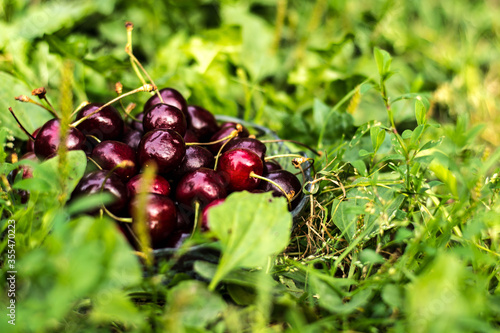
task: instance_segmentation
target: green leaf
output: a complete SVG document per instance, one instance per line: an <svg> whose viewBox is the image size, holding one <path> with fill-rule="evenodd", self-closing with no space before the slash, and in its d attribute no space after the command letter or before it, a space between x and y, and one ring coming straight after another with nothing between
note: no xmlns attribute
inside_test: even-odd
<svg viewBox="0 0 500 333"><path fill-rule="evenodd" d="M362 263L367 264L371 264L384 263L385 261L384 257L377 253L372 249L364 249L360 254L360 259Z"/></svg>
<svg viewBox="0 0 500 333"><path fill-rule="evenodd" d="M382 299L385 303L393 308L401 308L403 305L404 296L403 291L399 286L392 284L388 284L383 287L381 294Z"/></svg>
<svg viewBox="0 0 500 333"><path fill-rule="evenodd" d="M425 125L418 125L412 133L409 147L412 147L409 149L416 149L418 146L419 141L425 129Z"/></svg>
<svg viewBox="0 0 500 333"><path fill-rule="evenodd" d="M374 54L377 65L378 71L381 77L385 79L387 74L389 74L391 62L392 62L392 58L388 52L379 48L375 47L374 50Z"/></svg>
<svg viewBox="0 0 500 333"><path fill-rule="evenodd" d="M214 322L220 313L224 311L226 305L219 295L209 291L204 283L194 280L183 281L168 291L167 298L168 305L165 309L164 314L164 320L170 332L183 332L185 328L193 328L202 329L212 322Z"/></svg>
<svg viewBox="0 0 500 333"><path fill-rule="evenodd" d="M370 135L372 143L373 148L376 153L384 141L386 133L385 130L384 130L379 127L371 127L370 130Z"/></svg>
<svg viewBox="0 0 500 333"><path fill-rule="evenodd" d="M434 160L433 160L429 167L430 170L433 171L437 178L441 181L446 184L449 189L454 196L458 196L458 193L457 180L455 176L448 168L443 165L436 159Z"/></svg>
<svg viewBox="0 0 500 333"><path fill-rule="evenodd" d="M415 115L418 125L424 125L426 122L426 108L421 100L422 99L416 98L415 103Z"/></svg>
<svg viewBox="0 0 500 333"><path fill-rule="evenodd" d="M211 209L208 214L211 222L211 230L221 244L222 254L214 277L210 285L212 291L216 286L228 273L237 268L244 267L262 267L267 264L268 257L281 251L288 245L292 221L291 215L288 211L286 199L281 197L273 198L271 193L254 194L247 192L235 192L228 197L224 203Z"/></svg>
<svg viewBox="0 0 500 333"><path fill-rule="evenodd" d="M351 164L359 173L359 174L363 176L367 176L367 171L365 163L363 160L354 160L356 161L352 161Z"/></svg>

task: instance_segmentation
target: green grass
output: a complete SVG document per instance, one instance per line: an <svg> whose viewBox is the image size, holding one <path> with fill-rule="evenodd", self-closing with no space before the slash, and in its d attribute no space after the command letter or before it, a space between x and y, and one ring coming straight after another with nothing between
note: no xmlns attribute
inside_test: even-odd
<svg viewBox="0 0 500 333"><path fill-rule="evenodd" d="M9 325L5 309L0 322L1 332L206 332L495 332L500 330L500 180L499 58L500 6L494 1L329 1L275 0L155 2L151 1L42 1L10 0L0 4L0 138L2 235L8 235L9 218L16 221L16 326ZM52 116L34 105L13 100L43 85L50 101L66 116L83 101L105 102L115 97L114 84L120 80L126 92L141 86L124 50L127 39L124 21L135 23L133 49L159 87L171 86L181 91L191 104L199 104L217 114L236 116L271 128L283 138L301 141L322 153L315 160L311 190L306 193L310 203L295 231L289 236L289 217L280 213L286 203L255 196L237 199L246 215L230 214L229 205L213 212L221 224L213 231L221 241L222 261L213 263L196 257L192 268L179 271L178 257L144 266L108 218L85 217L76 213L91 202L66 203L85 168L85 156L74 152L61 152L60 158L36 165L35 178L8 185L7 176L14 167L12 153L20 153L25 137L7 110L11 105L31 132ZM2 280L8 278L8 237L0 241ZM143 93L124 99L124 105L137 102L136 114L149 96ZM25 205L14 195L15 189L30 190L31 196ZM229 226L242 224L249 227L230 234ZM9 302L6 292L0 295L3 310ZM280 237L259 235L263 228Z"/></svg>

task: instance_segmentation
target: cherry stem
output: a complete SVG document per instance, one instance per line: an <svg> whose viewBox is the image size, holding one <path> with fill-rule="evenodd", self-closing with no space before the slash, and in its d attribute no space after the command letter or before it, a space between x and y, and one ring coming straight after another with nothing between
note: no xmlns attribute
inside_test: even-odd
<svg viewBox="0 0 500 333"><path fill-rule="evenodd" d="M298 141L287 139L277 139L273 140L261 140L261 142L266 143L285 142L290 142L301 146L304 147L312 152L316 155L318 156L322 156L322 154L308 145Z"/></svg>
<svg viewBox="0 0 500 333"><path fill-rule="evenodd" d="M85 116L71 124L70 123L70 127L75 127L77 126L95 114L99 112L106 107L125 97L132 95L138 92L145 92L145 91L149 92L157 88L152 85L148 84L146 84L134 90L133 90L123 94L106 103L94 111Z"/></svg>
<svg viewBox="0 0 500 333"><path fill-rule="evenodd" d="M46 101L45 102L49 105L50 109L49 111L57 118L59 118L59 117L56 112L54 108L45 95L41 98Z"/></svg>
<svg viewBox="0 0 500 333"><path fill-rule="evenodd" d="M223 141L231 139L238 135L238 131L236 130L234 130L231 134L225 137L215 141L205 143L199 142L193 142L185 143L186 146L203 145L211 145L219 143ZM236 135L235 133L236 131Z"/></svg>
<svg viewBox="0 0 500 333"><path fill-rule="evenodd" d="M12 108L10 107L9 106L9 110L12 115L20 127L27 136L34 141L35 141L35 139L32 134L29 133L16 116Z"/></svg>
<svg viewBox="0 0 500 333"><path fill-rule="evenodd" d="M98 142L98 143L102 143L100 142L102 141L93 135L87 134L86 136L91 138Z"/></svg>
<svg viewBox="0 0 500 333"><path fill-rule="evenodd" d="M105 213L114 220L121 222L127 223L131 223L133 222L132 218L122 218L117 216L112 213L103 205L103 207L102 207Z"/></svg>
<svg viewBox="0 0 500 333"><path fill-rule="evenodd" d="M200 205L199 201L195 201L194 203L195 207L195 211L194 222L193 230L190 236L191 239L197 230L198 230L199 226L199 215Z"/></svg>
<svg viewBox="0 0 500 333"><path fill-rule="evenodd" d="M137 67L138 66L146 76L152 85L156 87L155 83L149 74L145 69L140 62L133 53L132 46L132 38L133 24L127 21L125 25L127 30L127 44L125 48L126 53L129 55L132 66L136 74L144 85L145 81ZM161 103L165 103L158 89L156 88L155 91L159 98Z"/></svg>
<svg viewBox="0 0 500 333"><path fill-rule="evenodd" d="M218 161L221 154L221 153L226 145L230 142L232 138L236 137L238 134L238 130L233 130L229 136L230 137L220 148L216 156L215 155L214 171L216 171L218 165Z"/></svg>
<svg viewBox="0 0 500 333"><path fill-rule="evenodd" d="M15 100L17 100L21 102L31 103L36 105L44 109L49 112L57 118L59 118L59 116L51 109L42 104L37 102L29 97L25 95L21 95L17 97L15 97Z"/></svg>
<svg viewBox="0 0 500 333"><path fill-rule="evenodd" d="M87 101L85 101L81 103L72 113L70 117L71 118L76 114L84 107L89 104L91 103Z"/></svg>
<svg viewBox="0 0 500 333"><path fill-rule="evenodd" d="M91 161L99 170L103 170L101 166L93 159L91 157L87 156L87 159Z"/></svg>
<svg viewBox="0 0 500 333"><path fill-rule="evenodd" d="M304 156L297 154L280 154L282 155L278 155L268 156L264 158L265 161L272 160L278 158L291 157L300 158L304 158Z"/></svg>
<svg viewBox="0 0 500 333"><path fill-rule="evenodd" d="M291 206L291 197L293 197L294 196L288 193L277 183L272 180L262 176L257 175L257 174L252 171L251 171L249 175L251 177L266 181L277 187L285 196L288 202L289 206Z"/></svg>

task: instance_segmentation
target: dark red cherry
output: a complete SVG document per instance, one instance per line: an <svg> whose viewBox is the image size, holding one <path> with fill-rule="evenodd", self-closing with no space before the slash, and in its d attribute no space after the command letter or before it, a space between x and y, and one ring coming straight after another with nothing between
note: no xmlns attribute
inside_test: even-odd
<svg viewBox="0 0 500 333"><path fill-rule="evenodd" d="M172 88L164 88L159 91L163 99L163 103L175 106L182 111L188 120L189 116L187 109L187 103L185 99L180 92ZM145 103L143 111L146 111L154 105L162 102L156 93Z"/></svg>
<svg viewBox="0 0 500 333"><path fill-rule="evenodd" d="M277 161L273 160L269 160L264 163L264 174L274 171L283 169L282 168L281 166Z"/></svg>
<svg viewBox="0 0 500 333"><path fill-rule="evenodd" d="M110 141L103 141L97 144L94 148L91 157L103 170L113 170L113 172L123 180L127 180L137 174L138 170L136 160L136 152L129 146L123 142L108 140ZM130 164L123 167L116 167L121 163L126 163Z"/></svg>
<svg viewBox="0 0 500 333"><path fill-rule="evenodd" d="M202 217L201 226L202 230L206 231L210 229L210 223L208 217L208 213L210 209L221 204L225 201L224 197L223 199L218 199L213 201L204 207L202 211Z"/></svg>
<svg viewBox="0 0 500 333"><path fill-rule="evenodd" d="M121 180L118 176L106 170L97 170L85 175L80 181L73 192L72 199L84 196L100 193L102 188L102 192L109 193L113 196L113 202L105 206L114 214L121 214L124 208L126 208L128 203L128 193L126 185ZM94 213L99 210L95 210L88 213Z"/></svg>
<svg viewBox="0 0 500 333"><path fill-rule="evenodd" d="M209 141L212 142L220 140L230 135L236 128L236 124L234 123L228 123L228 125L224 125L221 129L214 134ZM227 140L222 141L222 142L208 146L212 153L217 154L222 146ZM243 131L239 132L237 137L248 137L249 133L245 128Z"/></svg>
<svg viewBox="0 0 500 333"><path fill-rule="evenodd" d="M23 164L18 167L22 170L22 179L26 179L34 177L33 176L33 168L27 164ZM34 161L39 161L36 155L32 152L29 152L20 157L19 162L27 160ZM17 170L14 170L15 173L14 178L16 174L17 176Z"/></svg>
<svg viewBox="0 0 500 333"><path fill-rule="evenodd" d="M204 168L200 168L185 175L179 182L176 189L176 200L181 204L191 207L197 201L200 205L204 206L214 200L221 198L225 198L227 194L223 177L212 169Z"/></svg>
<svg viewBox="0 0 500 333"><path fill-rule="evenodd" d="M261 158L261 160L264 160L267 148L262 142L257 139L251 138L241 138L237 137L228 142L223 148L223 152L228 151L232 149L239 148L244 148L249 150L253 152Z"/></svg>
<svg viewBox="0 0 500 333"><path fill-rule="evenodd" d="M168 248L179 248L184 242L187 239L191 236L191 231L189 230L174 230L170 235L165 243L165 247Z"/></svg>
<svg viewBox="0 0 500 333"><path fill-rule="evenodd" d="M182 111L176 107L168 104L164 104L160 103L153 106L144 113L143 123L144 131L148 132L154 129L168 129L176 131L183 137L186 132L187 128L187 124L186 119Z"/></svg>
<svg viewBox="0 0 500 333"><path fill-rule="evenodd" d="M119 112L112 106L107 106L78 125L77 128L82 131L84 135L91 135L102 141L109 140L120 140L123 132L124 122ZM102 106L104 104L98 103L90 103L82 108L77 114L76 121L90 114Z"/></svg>
<svg viewBox="0 0 500 333"><path fill-rule="evenodd" d="M199 138L201 142L207 142L219 129L217 122L213 114L207 110L199 106L189 105L187 110L190 116L188 124L188 128Z"/></svg>
<svg viewBox="0 0 500 333"><path fill-rule="evenodd" d="M244 126L238 123L234 122L225 122L221 124L220 129L231 128L235 128L239 125L241 126L242 130L239 136L242 137L247 137L250 135L248 129Z"/></svg>
<svg viewBox="0 0 500 333"><path fill-rule="evenodd" d="M148 229L151 240L151 244L153 248L158 248L163 245L176 226L176 207L173 201L165 196L151 193L147 195L147 203L145 207L140 207L138 197L131 200L129 210L133 218L136 219L138 212L145 212Z"/></svg>
<svg viewBox="0 0 500 333"><path fill-rule="evenodd" d="M191 130L187 129L185 134L184 135L184 141L187 143L196 143L201 141L199 139Z"/></svg>
<svg viewBox="0 0 500 333"><path fill-rule="evenodd" d="M297 197L291 202L292 209L296 207L302 195L301 190L302 190L302 186L298 178L292 173L286 170L278 170L267 173L263 176L273 181L282 187L282 188L288 195L292 194ZM272 191L274 196L286 196L281 190L271 183L263 180L260 182L259 189L266 191L264 192Z"/></svg>
<svg viewBox="0 0 500 333"><path fill-rule="evenodd" d="M26 145L26 152L34 152L34 141L30 138L29 138ZM36 140L36 137L41 128L42 127L38 128L32 133L32 135Z"/></svg>
<svg viewBox="0 0 500 333"><path fill-rule="evenodd" d="M34 149L36 156L42 160L54 156L57 152L60 142L60 121L57 119L53 119L46 122L40 129L35 140ZM75 128L70 128L66 138L66 146L68 150L82 150L86 141L85 135L79 130Z"/></svg>
<svg viewBox="0 0 500 333"><path fill-rule="evenodd" d="M138 114L133 117L137 120L132 120L131 123L131 127L136 130L143 132L144 132L143 124L144 112L142 112Z"/></svg>
<svg viewBox="0 0 500 333"><path fill-rule="evenodd" d="M218 166L218 170L222 173L228 175L229 179L229 191L241 191L245 190L249 191L256 188L259 185L260 179L250 176L251 172L253 172L261 177L263 173L263 163L260 157L250 150L242 148L236 148L223 153L220 157Z"/></svg>
<svg viewBox="0 0 500 333"><path fill-rule="evenodd" d="M122 141L129 146L134 150L138 150L137 149L144 133L135 129L128 129L122 138Z"/></svg>
<svg viewBox="0 0 500 333"><path fill-rule="evenodd" d="M164 178L158 175L156 175L151 184L147 192L166 196L170 195L171 187L168 181ZM134 197L138 193L140 193L141 186L141 182L143 175L139 174L132 178L128 181L127 186L129 193L130 197Z"/></svg>
<svg viewBox="0 0 500 333"><path fill-rule="evenodd" d="M175 131L162 129L156 129L145 134L142 139L137 150L139 163L144 167L147 167L152 161L156 164L159 173L165 174L171 171L179 165L185 155L186 149L182 136Z"/></svg>
<svg viewBox="0 0 500 333"><path fill-rule="evenodd" d="M214 157L212 153L207 149L200 146L187 146L185 156L178 167L172 172L175 177L180 177L189 172L191 172L201 167L212 168L214 167Z"/></svg>

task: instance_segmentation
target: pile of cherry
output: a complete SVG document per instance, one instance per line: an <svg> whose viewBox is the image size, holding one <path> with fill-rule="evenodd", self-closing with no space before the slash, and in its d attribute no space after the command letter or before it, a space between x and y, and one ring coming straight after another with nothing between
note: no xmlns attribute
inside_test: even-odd
<svg viewBox="0 0 500 333"><path fill-rule="evenodd" d="M139 208L146 217L152 248L177 247L193 230L195 216L200 216L201 231L210 229L207 212L210 208L223 202L227 195L235 191L265 192L272 191L274 196L285 196L289 203L289 209L293 209L300 200L302 186L297 177L272 159L266 160L266 145L254 136L241 124L230 122L219 124L213 114L200 106L188 105L183 96L175 89L165 87L146 102L143 112L124 121L121 115L113 106L94 103L88 104L80 109L76 116L75 126L71 126L65 141L68 150L84 150L89 160L86 173L73 192L72 199L104 192L110 193L114 199L111 203L88 213L95 214L104 212L117 220L119 225L133 244L135 239L131 226ZM27 145L27 153L20 159L45 160L56 155L60 142L60 119L52 119L34 132ZM146 207L139 207L137 195L141 188L142 171L154 164L157 172L148 190ZM22 178L32 177L31 169L23 167ZM132 223L124 223L128 218Z"/></svg>

